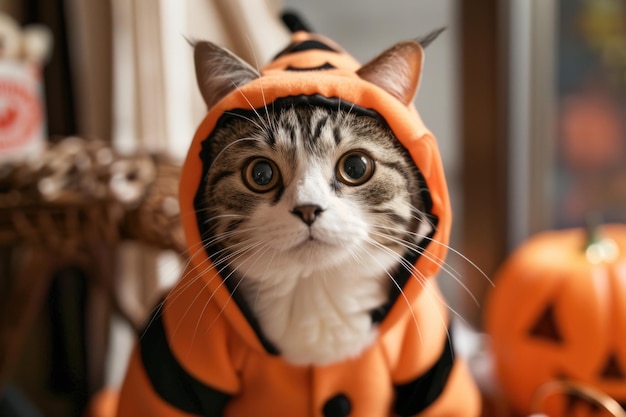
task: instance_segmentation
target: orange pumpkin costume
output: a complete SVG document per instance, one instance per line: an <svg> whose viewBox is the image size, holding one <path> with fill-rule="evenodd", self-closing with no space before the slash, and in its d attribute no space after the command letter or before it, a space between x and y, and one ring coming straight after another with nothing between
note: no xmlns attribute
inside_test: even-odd
<svg viewBox="0 0 626 417"><path fill-rule="evenodd" d="M133 353L119 403L118 417L155 416L179 417L192 415L238 417L267 416L379 417L395 415L448 416L477 416L479 411L479 396L464 362L454 356L446 328L447 310L433 279L416 280L408 271L395 279L404 283L402 293L371 321L379 327L379 338L358 357L325 366L297 366L286 362L266 340L245 306L224 282L206 250L201 250L201 212L197 211L206 186L203 179L210 164L204 157L203 145L209 142L213 130L234 113L281 106L295 102L347 106L352 111L381 116L414 160L428 189L424 196L429 217L436 227L431 236L422 241L423 253L408 256L419 276L434 277L445 257L451 219L447 189L435 138L425 127L412 105L407 106L382 89L360 78L355 72L361 66L332 42L305 32L297 32L289 47L261 71L262 76L234 90L210 109L195 135L182 171L180 194L181 215L191 259L183 277L154 316Z"/></svg>

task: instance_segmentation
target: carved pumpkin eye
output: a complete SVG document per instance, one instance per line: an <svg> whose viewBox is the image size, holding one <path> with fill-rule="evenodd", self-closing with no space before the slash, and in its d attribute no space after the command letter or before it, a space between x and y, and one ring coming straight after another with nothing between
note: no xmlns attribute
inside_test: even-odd
<svg viewBox="0 0 626 417"><path fill-rule="evenodd" d="M562 344L564 340L558 325L556 318L553 304L548 304L530 329L529 334L532 338L546 341L558 344Z"/></svg>
<svg viewBox="0 0 626 417"><path fill-rule="evenodd" d="M367 153L361 150L357 150L348 152L341 157L337 165L337 178L346 185L353 186L361 185L369 180L373 175L375 166L374 161Z"/></svg>
<svg viewBox="0 0 626 417"><path fill-rule="evenodd" d="M623 368L618 359L616 354L613 353L608 356L607 360L600 373L600 375L603 379L607 380L626 381L626 372Z"/></svg>
<svg viewBox="0 0 626 417"><path fill-rule="evenodd" d="M264 193L270 191L278 185L280 178L280 173L278 168L274 162L268 159L259 157L260 158L254 158L247 162L243 169L243 180L245 185L251 190L258 193Z"/></svg>

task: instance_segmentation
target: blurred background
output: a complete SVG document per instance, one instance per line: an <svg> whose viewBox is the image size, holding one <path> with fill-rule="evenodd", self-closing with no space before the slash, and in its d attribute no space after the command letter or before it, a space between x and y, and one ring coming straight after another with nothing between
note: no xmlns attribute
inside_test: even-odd
<svg viewBox="0 0 626 417"><path fill-rule="evenodd" d="M255 65L262 65L286 44L289 36L277 17L285 8L299 13L317 31L334 39L363 63L394 43L446 26L446 30L426 51L426 63L416 105L425 122L439 140L454 210L452 249L447 261L462 278L463 286L449 273L438 277L453 308L474 330L481 330L483 300L494 272L514 247L539 230L581 226L590 212L613 222L626 222L626 0L391 0L387 1L215 0L0 0L0 12L14 18L24 30L34 23L49 28L52 40L51 53L37 64L44 70L38 84L43 112L44 148L61 144L70 137L99 145L120 158L159 154L154 170L164 158L175 173L205 109L195 86L191 50L185 38L208 39L227 46ZM175 245L146 244L135 234L122 235L107 246L109 272L116 278L102 278L107 284L92 286L93 263L68 261L47 271L41 264L36 274L53 276L35 301L19 302L26 314L9 309L9 298L25 268L23 258L16 259L16 247L35 245L45 253L46 244L16 239L2 240L2 268L0 278L0 320L10 331L1 331L0 386L18 392L47 416L81 416L90 396L104 386L119 384L135 325L146 315L159 290L176 281L180 259ZM0 196L11 193L6 177L0 188ZM0 125L8 107L0 100ZM20 157L15 155L0 162L18 164ZM10 221L0 222L4 228L14 227L15 215ZM0 136L0 158L8 138ZM13 323L24 323L25 329L10 329ZM0 198L0 206L15 207ZM98 257L98 250L90 249L88 255ZM19 313L30 317L22 322Z"/></svg>

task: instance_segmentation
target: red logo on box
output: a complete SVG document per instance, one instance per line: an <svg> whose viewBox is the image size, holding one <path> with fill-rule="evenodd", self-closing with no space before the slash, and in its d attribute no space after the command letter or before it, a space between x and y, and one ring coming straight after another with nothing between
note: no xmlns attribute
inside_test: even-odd
<svg viewBox="0 0 626 417"><path fill-rule="evenodd" d="M41 71L38 65L31 63L12 60L0 60L0 163L11 160L36 157L45 147L45 125L44 106L42 98Z"/></svg>

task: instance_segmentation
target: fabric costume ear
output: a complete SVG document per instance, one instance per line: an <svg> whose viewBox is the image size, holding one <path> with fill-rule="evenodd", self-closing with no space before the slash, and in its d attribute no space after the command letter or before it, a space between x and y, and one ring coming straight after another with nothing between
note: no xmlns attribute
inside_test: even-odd
<svg viewBox="0 0 626 417"><path fill-rule="evenodd" d="M196 77L201 94L208 108L212 107L225 96L238 87L260 77L260 73L247 63L229 51L210 42L204 41L199 41L194 44L194 58Z"/></svg>
<svg viewBox="0 0 626 417"><path fill-rule="evenodd" d="M358 75L363 79L380 87L397 98L406 105L411 103L417 91L421 77L424 55L423 49L435 39L446 28L441 28L420 39L403 41L389 48L357 71Z"/></svg>

